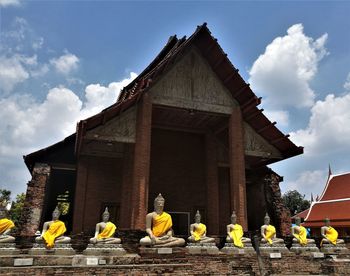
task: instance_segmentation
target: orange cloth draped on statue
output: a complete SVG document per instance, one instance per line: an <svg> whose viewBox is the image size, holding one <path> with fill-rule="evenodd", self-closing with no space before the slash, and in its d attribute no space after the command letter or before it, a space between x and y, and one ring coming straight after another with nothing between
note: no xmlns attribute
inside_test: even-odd
<svg viewBox="0 0 350 276"><path fill-rule="evenodd" d="M272 244L273 243L272 239L274 236L276 232L276 231L275 227L271 225L268 225L266 228L265 236L267 241L268 241L269 244Z"/></svg>
<svg viewBox="0 0 350 276"><path fill-rule="evenodd" d="M97 237L98 239L109 238L113 236L115 232L116 228L116 226L111 222L107 222L105 227L103 231L100 234L99 233Z"/></svg>
<svg viewBox="0 0 350 276"><path fill-rule="evenodd" d="M48 231L47 229L47 231L42 236L45 241L48 248L50 248L54 247L55 240L56 238L61 236L66 232L66 228L64 222L57 220L50 224Z"/></svg>
<svg viewBox="0 0 350 276"><path fill-rule="evenodd" d="M167 213L165 212L161 212L163 213L154 217L153 216L152 227L152 231L154 236L156 237L160 237L167 233L167 232L172 226L172 220L171 216Z"/></svg>
<svg viewBox="0 0 350 276"><path fill-rule="evenodd" d="M13 222L13 221L10 220L6 218L2 218L4 219L0 219L0 234L4 233L5 231L14 227L15 226Z"/></svg>
<svg viewBox="0 0 350 276"><path fill-rule="evenodd" d="M307 232L306 228L300 225L299 227L298 225L299 229L299 233L297 234L292 235L298 240L300 244L304 246L307 245L308 241L307 240Z"/></svg>
<svg viewBox="0 0 350 276"><path fill-rule="evenodd" d="M242 241L243 234L243 230L242 226L238 224L234 224L234 226L230 233L230 237L231 237L233 242L236 247L243 248L244 246L243 242Z"/></svg>
<svg viewBox="0 0 350 276"><path fill-rule="evenodd" d="M194 229L193 234L195 241L197 241L201 240L201 237L205 234L206 230L206 226L204 224L200 223L195 227L195 231Z"/></svg>

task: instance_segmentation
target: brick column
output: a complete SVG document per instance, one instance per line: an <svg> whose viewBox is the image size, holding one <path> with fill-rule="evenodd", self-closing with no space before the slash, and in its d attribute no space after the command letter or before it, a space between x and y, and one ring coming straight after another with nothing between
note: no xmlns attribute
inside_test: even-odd
<svg viewBox="0 0 350 276"><path fill-rule="evenodd" d="M217 157L216 146L214 138L212 133L207 133L205 138L206 162L206 173L207 195L207 217L208 233L213 235L219 235L219 197L218 176Z"/></svg>
<svg viewBox="0 0 350 276"><path fill-rule="evenodd" d="M44 205L45 195L46 186L49 180L51 168L48 164L36 163L33 169L32 174L32 180L28 182L27 187L26 197L21 217L21 223L19 232L21 236L34 236L36 231L40 229L41 218Z"/></svg>
<svg viewBox="0 0 350 276"><path fill-rule="evenodd" d="M77 174L75 192L74 204L73 223L72 232L75 234L83 232L83 228L85 212L85 201L87 189L88 166L87 160L83 157L79 157L77 164Z"/></svg>
<svg viewBox="0 0 350 276"><path fill-rule="evenodd" d="M118 191L118 193L122 192L121 193L120 218L120 223L119 221L120 228L127 229L131 229L131 206L132 184L133 163L134 151L134 144L125 144L125 149L123 163L123 168L122 187L121 191Z"/></svg>
<svg viewBox="0 0 350 276"><path fill-rule="evenodd" d="M238 221L243 227L246 232L247 229L247 218L246 195L245 166L244 145L243 123L241 111L239 107L235 107L230 117L229 126L229 149L230 171L230 187L231 209L236 211Z"/></svg>
<svg viewBox="0 0 350 276"><path fill-rule="evenodd" d="M152 104L150 95L145 92L137 108L136 135L134 154L134 161L132 182L131 211L131 228L143 230L145 229L145 217L147 213L148 205L149 176L150 162L151 135L152 119Z"/></svg>

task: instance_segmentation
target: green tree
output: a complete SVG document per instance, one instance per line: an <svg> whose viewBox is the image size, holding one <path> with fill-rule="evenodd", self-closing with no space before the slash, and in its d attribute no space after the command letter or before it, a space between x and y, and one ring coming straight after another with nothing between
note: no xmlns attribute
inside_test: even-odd
<svg viewBox="0 0 350 276"><path fill-rule="evenodd" d="M16 200L13 202L10 210L9 213L10 218L12 219L16 226L18 226L20 223L20 219L24 204L25 200L25 193L21 193L16 196Z"/></svg>
<svg viewBox="0 0 350 276"><path fill-rule="evenodd" d="M11 197L11 191L9 190L4 189L0 189L0 202L7 201L5 202L9 202Z"/></svg>
<svg viewBox="0 0 350 276"><path fill-rule="evenodd" d="M287 192L283 194L282 198L285 205L290 211L292 216L293 215L294 215L309 208L310 206L310 201L309 201L305 199L305 195L300 194L298 191L294 190L290 191L287 191Z"/></svg>

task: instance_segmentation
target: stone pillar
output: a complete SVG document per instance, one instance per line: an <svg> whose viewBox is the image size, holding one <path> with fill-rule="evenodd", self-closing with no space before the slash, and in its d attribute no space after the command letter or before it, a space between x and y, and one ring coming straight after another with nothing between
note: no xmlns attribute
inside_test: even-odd
<svg viewBox="0 0 350 276"><path fill-rule="evenodd" d="M132 182L131 209L131 228L143 230L145 229L145 217L147 213L148 205L149 178L150 160L151 138L152 116L152 105L151 96L147 93L145 93L138 105L137 109L136 132L136 137L134 153L134 161Z"/></svg>
<svg viewBox="0 0 350 276"><path fill-rule="evenodd" d="M32 171L32 180L28 182L27 187L26 197L21 217L21 223L19 232L21 236L34 236L36 231L40 230L40 226L45 197L46 186L49 180L51 168L48 164L36 163Z"/></svg>
<svg viewBox="0 0 350 276"><path fill-rule="evenodd" d="M126 229L130 229L131 225L131 209L132 181L133 166L134 148L134 144L126 144L125 149L123 163L123 168L122 187L121 191L118 191L118 193L122 192L121 193L120 220L119 225L120 223L120 228Z"/></svg>
<svg viewBox="0 0 350 276"><path fill-rule="evenodd" d="M231 213L234 209L237 215L238 221L243 227L246 232L247 228L247 217L246 194L245 167L244 144L243 123L241 111L239 107L234 107L229 121L229 150L230 172L230 183Z"/></svg>
<svg viewBox="0 0 350 276"><path fill-rule="evenodd" d="M77 175L75 191L74 208L73 221L73 225L72 232L75 234L83 232L84 219L85 213L85 201L87 189L88 166L87 161L85 157L79 157L77 163Z"/></svg>
<svg viewBox="0 0 350 276"><path fill-rule="evenodd" d="M207 133L205 138L206 138L205 142L206 158L206 173L207 195L207 218L208 234L217 235L219 234L219 191L217 159L216 144L212 133Z"/></svg>

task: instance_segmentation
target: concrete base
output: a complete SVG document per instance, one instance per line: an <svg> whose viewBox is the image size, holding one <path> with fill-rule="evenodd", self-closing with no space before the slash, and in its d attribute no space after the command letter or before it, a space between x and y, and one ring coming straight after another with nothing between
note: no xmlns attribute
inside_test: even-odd
<svg viewBox="0 0 350 276"><path fill-rule="evenodd" d="M127 253L126 252L122 246L121 244L89 244L88 246L83 252L84 255L91 255L98 256L102 255L113 256L117 256L124 255Z"/></svg>
<svg viewBox="0 0 350 276"><path fill-rule="evenodd" d="M233 245L235 244L231 243L225 243L225 246L220 251L226 254L238 255L251 254L255 254L255 251L251 243L244 243L244 248L239 248Z"/></svg>
<svg viewBox="0 0 350 276"><path fill-rule="evenodd" d="M61 243L55 244L55 247L51 249L47 249L44 244L40 243L35 243L31 249L29 250L29 254L32 255L74 255L75 253L74 249L71 246L71 244L59 244Z"/></svg>
<svg viewBox="0 0 350 276"><path fill-rule="evenodd" d="M315 252L319 252L319 250L316 244L308 244L304 246L303 246L298 243L293 243L291 249L290 247L290 251L295 253L299 255L299 254L304 255L310 255L310 253Z"/></svg>
<svg viewBox="0 0 350 276"><path fill-rule="evenodd" d="M14 255L19 254L20 250L16 249L15 247L15 243L0 243L0 255Z"/></svg>
<svg viewBox="0 0 350 276"><path fill-rule="evenodd" d="M350 253L345 244L335 244L337 245L329 244L323 244L320 250L322 252L326 254L348 254Z"/></svg>
<svg viewBox="0 0 350 276"><path fill-rule="evenodd" d="M186 256L184 255L188 252L186 248L178 247L140 247L139 250L139 254L142 256L146 256L159 257L161 258L166 256L181 255Z"/></svg>
<svg viewBox="0 0 350 276"><path fill-rule="evenodd" d="M188 243L186 247L186 250L187 248L189 254L207 254L212 255L219 254L219 249L217 248L215 243Z"/></svg>
<svg viewBox="0 0 350 276"><path fill-rule="evenodd" d="M260 244L259 248L261 256L262 255L266 255L270 256L270 253L280 253L284 255L286 254L290 254L290 252L287 247L286 247L284 243L282 244L272 244L272 245L265 243L267 244Z"/></svg>

